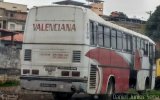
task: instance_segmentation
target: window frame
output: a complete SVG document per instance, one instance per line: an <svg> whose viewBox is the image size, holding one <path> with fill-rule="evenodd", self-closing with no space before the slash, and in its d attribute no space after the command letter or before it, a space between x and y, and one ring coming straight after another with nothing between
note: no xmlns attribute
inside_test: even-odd
<svg viewBox="0 0 160 100"><path fill-rule="evenodd" d="M131 35L126 33L127 35L127 50L128 52L132 52L133 48L132 50L132 36ZM129 47L130 47L130 48L129 49Z"/></svg>
<svg viewBox="0 0 160 100"><path fill-rule="evenodd" d="M122 34L123 47L123 51L126 51L127 53L127 34L125 33ZM124 43L125 41L125 45ZM124 47L125 47L125 48L124 49Z"/></svg>
<svg viewBox="0 0 160 100"><path fill-rule="evenodd" d="M111 28L107 26L104 26L104 47L109 48L111 48ZM110 45L106 45L107 38L108 40L109 38L109 43L108 44ZM105 29L108 29L109 31L110 32L106 32ZM107 33L107 34L106 35L106 33Z"/></svg>
<svg viewBox="0 0 160 100"><path fill-rule="evenodd" d="M103 47L104 47L104 26L100 24L98 25L97 38L97 42L98 46ZM102 42L101 40L102 44L100 44L100 36L99 38L100 34L99 27L101 27L102 28L101 33L102 38L101 36L102 40Z"/></svg>
<svg viewBox="0 0 160 100"><path fill-rule="evenodd" d="M144 55L147 56L149 55L149 41L148 40L144 40Z"/></svg>
<svg viewBox="0 0 160 100"><path fill-rule="evenodd" d="M112 28L111 30L111 45L112 49L117 49L117 30ZM115 31L114 35L112 32ZM113 41L115 38L115 42ZM114 43L114 44L113 45L113 43ZM114 46L115 46L115 47L114 48Z"/></svg>
<svg viewBox="0 0 160 100"><path fill-rule="evenodd" d="M132 36L132 49L133 53L135 53L137 49L137 36Z"/></svg>
<svg viewBox="0 0 160 100"><path fill-rule="evenodd" d="M123 49L123 32L117 30L117 50L122 50ZM119 42L121 45L119 49ZM121 35L118 35L118 34L121 34ZM120 40L120 41L119 40ZM121 43L120 42L121 42Z"/></svg>
<svg viewBox="0 0 160 100"><path fill-rule="evenodd" d="M89 30L90 30L90 45L94 45L94 46L97 45L97 25L95 21L91 21L90 19L89 24L90 27L89 27ZM92 26L91 26L91 23L92 23ZM92 28L91 28L92 27Z"/></svg>

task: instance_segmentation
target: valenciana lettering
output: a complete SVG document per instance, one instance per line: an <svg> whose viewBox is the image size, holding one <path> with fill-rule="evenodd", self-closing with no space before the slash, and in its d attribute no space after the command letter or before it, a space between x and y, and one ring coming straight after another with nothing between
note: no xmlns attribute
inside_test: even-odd
<svg viewBox="0 0 160 100"><path fill-rule="evenodd" d="M33 24L33 31L65 31L72 32L76 31L76 27L75 24L55 24L49 23L45 24L39 23L35 23L37 24Z"/></svg>

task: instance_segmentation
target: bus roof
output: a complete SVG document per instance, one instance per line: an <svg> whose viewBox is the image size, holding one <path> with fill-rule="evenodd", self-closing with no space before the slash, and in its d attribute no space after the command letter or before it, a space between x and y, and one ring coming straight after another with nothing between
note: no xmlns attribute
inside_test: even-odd
<svg viewBox="0 0 160 100"><path fill-rule="evenodd" d="M126 33L139 37L149 41L150 42L155 45L155 42L151 39L145 35L142 34L128 29L123 27L110 22L105 20L92 11L90 9L79 6L71 5L59 5L55 4L53 5L39 6L36 7L35 5L32 9L31 7L31 10L34 9L46 7L70 7L82 9L83 12L87 13L89 14L87 14L89 19L93 20L100 23L112 28L113 28Z"/></svg>
<svg viewBox="0 0 160 100"><path fill-rule="evenodd" d="M149 41L151 43L155 45L155 42L147 36L142 34L128 29L118 25L105 20L93 12L89 9L88 10L89 13L88 16L95 21L99 22L99 23L107 26L118 30L132 35L135 36L142 38Z"/></svg>

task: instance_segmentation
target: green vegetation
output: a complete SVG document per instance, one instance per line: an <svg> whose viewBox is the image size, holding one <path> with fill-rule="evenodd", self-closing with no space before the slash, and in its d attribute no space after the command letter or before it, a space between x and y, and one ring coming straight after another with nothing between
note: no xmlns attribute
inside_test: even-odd
<svg viewBox="0 0 160 100"><path fill-rule="evenodd" d="M138 94L138 92L134 89L130 89L129 88L128 93L134 94Z"/></svg>
<svg viewBox="0 0 160 100"><path fill-rule="evenodd" d="M20 82L18 81L8 81L4 83L0 83L0 87L5 87L16 86L20 85Z"/></svg>
<svg viewBox="0 0 160 100"><path fill-rule="evenodd" d="M148 20L146 24L145 30L145 34L151 38L156 42L156 58L160 58L160 6L158 6L155 11L151 14L149 19Z"/></svg>
<svg viewBox="0 0 160 100"><path fill-rule="evenodd" d="M146 35L152 38L154 41L159 42L160 42L160 6L157 7L157 8L152 14L148 20L146 24L146 29L145 27L146 33Z"/></svg>

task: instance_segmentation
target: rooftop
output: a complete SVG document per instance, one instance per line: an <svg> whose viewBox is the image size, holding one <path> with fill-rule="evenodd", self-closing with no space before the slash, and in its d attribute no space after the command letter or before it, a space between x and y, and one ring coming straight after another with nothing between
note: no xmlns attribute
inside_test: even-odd
<svg viewBox="0 0 160 100"><path fill-rule="evenodd" d="M84 3L76 1L70 0L67 0L63 1L53 2L53 4L66 5L73 5L80 6L88 8L91 8L91 6L87 5Z"/></svg>
<svg viewBox="0 0 160 100"><path fill-rule="evenodd" d="M96 3L100 3L105 1L102 0L86 0L86 1Z"/></svg>
<svg viewBox="0 0 160 100"><path fill-rule="evenodd" d="M14 11L27 12L27 5L20 4L7 2L0 2L0 7L5 9L8 10Z"/></svg>

